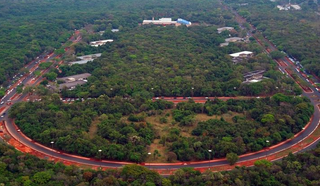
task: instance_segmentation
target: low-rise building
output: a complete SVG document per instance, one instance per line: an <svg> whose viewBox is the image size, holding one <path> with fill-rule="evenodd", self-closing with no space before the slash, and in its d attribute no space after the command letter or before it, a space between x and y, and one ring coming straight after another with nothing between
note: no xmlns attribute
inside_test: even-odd
<svg viewBox="0 0 320 186"><path fill-rule="evenodd" d="M236 64L242 62L243 60L253 56L253 52L247 51L241 51L243 52L232 53L234 54L229 54L232 58L233 64Z"/></svg>
<svg viewBox="0 0 320 186"><path fill-rule="evenodd" d="M189 21L179 18L177 21L177 23L179 23L183 25L191 26L192 23Z"/></svg>
<svg viewBox="0 0 320 186"><path fill-rule="evenodd" d="M253 56L253 52L249 51L243 51L241 52L234 53L232 54L228 54L233 58L245 58L252 57Z"/></svg>
<svg viewBox="0 0 320 186"><path fill-rule="evenodd" d="M142 26L143 25L151 24L158 25L173 25L178 26L182 25L191 26L192 23L189 21L182 19L180 18L176 20L178 21L173 21L172 18L160 18L159 20L155 20L153 17L152 20L143 20Z"/></svg>
<svg viewBox="0 0 320 186"><path fill-rule="evenodd" d="M101 53L96 53L98 54L94 54L82 56L76 57L81 60L77 61L69 62L70 65L79 64L85 64L89 62L90 61L92 61L97 58L101 56Z"/></svg>
<svg viewBox="0 0 320 186"><path fill-rule="evenodd" d="M266 70L257 70L255 71L249 72L245 74L244 75L245 81L242 83L254 83L262 81L263 79L267 79L267 77L264 77L263 74L265 71Z"/></svg>
<svg viewBox="0 0 320 186"><path fill-rule="evenodd" d="M222 32L227 30L228 31L234 30L234 27L220 27L222 28L218 28L217 30L219 34L222 33Z"/></svg>
<svg viewBox="0 0 320 186"><path fill-rule="evenodd" d="M278 5L277 4L277 8L280 10L285 10L285 7Z"/></svg>
<svg viewBox="0 0 320 186"><path fill-rule="evenodd" d="M223 43L222 44L221 42L220 47L224 47L229 45L229 43L227 42Z"/></svg>
<svg viewBox="0 0 320 186"><path fill-rule="evenodd" d="M155 20L153 17L152 20L143 20L143 24L142 22L143 25L149 24L162 25L174 25L178 22L176 21L172 21L172 18L160 18L159 20Z"/></svg>
<svg viewBox="0 0 320 186"><path fill-rule="evenodd" d="M296 5L292 4L291 7L295 10L301 10L301 7L298 5Z"/></svg>
<svg viewBox="0 0 320 186"><path fill-rule="evenodd" d="M239 42L244 41L244 38L236 37L233 37L225 39L225 42L229 43L232 42Z"/></svg>
<svg viewBox="0 0 320 186"><path fill-rule="evenodd" d="M109 40L104 40L94 41L90 42L90 45L96 47L103 45L104 45L109 42L113 42L113 39L107 39Z"/></svg>
<svg viewBox="0 0 320 186"><path fill-rule="evenodd" d="M65 82L61 84L59 84L56 87L52 86L53 88L54 89L60 92L61 90L65 88L69 90L71 90L75 88L76 86L85 84L86 82L87 84L87 78L91 76L91 74L89 73L82 73L84 74L80 74L66 77L61 78L57 78L58 83L60 81Z"/></svg>
<svg viewBox="0 0 320 186"><path fill-rule="evenodd" d="M99 31L99 35L102 36L105 32L106 31Z"/></svg>

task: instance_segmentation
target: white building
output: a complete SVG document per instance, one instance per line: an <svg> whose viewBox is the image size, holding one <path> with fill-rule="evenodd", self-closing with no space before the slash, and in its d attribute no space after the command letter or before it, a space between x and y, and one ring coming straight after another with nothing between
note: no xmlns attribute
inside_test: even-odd
<svg viewBox="0 0 320 186"><path fill-rule="evenodd" d="M227 43L233 42L237 42L244 41L244 39L239 37L233 37L225 39L225 42L229 42Z"/></svg>
<svg viewBox="0 0 320 186"><path fill-rule="evenodd" d="M291 5L292 8L296 10L301 10L301 7L298 5Z"/></svg>
<svg viewBox="0 0 320 186"><path fill-rule="evenodd" d="M109 40L104 40L94 41L90 42L90 45L96 47L103 45L104 45L109 42L113 42L113 40L111 39L107 39Z"/></svg>
<svg viewBox="0 0 320 186"><path fill-rule="evenodd" d="M223 43L220 43L220 47L224 47L229 45L229 43L227 42Z"/></svg>
<svg viewBox="0 0 320 186"><path fill-rule="evenodd" d="M277 8L280 10L284 10L285 8L285 7L278 5L277 4Z"/></svg>
<svg viewBox="0 0 320 186"><path fill-rule="evenodd" d="M235 27L220 27L222 28L218 28L217 30L219 34L226 30L230 31L235 29L233 28Z"/></svg>
<svg viewBox="0 0 320 186"><path fill-rule="evenodd" d="M233 58L243 58L252 57L253 56L253 52L249 51L243 51L241 52L234 53L232 54L228 54Z"/></svg>
<svg viewBox="0 0 320 186"><path fill-rule="evenodd" d="M112 29L111 32L119 32L119 29Z"/></svg>
<svg viewBox="0 0 320 186"><path fill-rule="evenodd" d="M172 21L172 18L161 18L158 20L154 20L154 18L151 19L153 20L143 20L143 24L142 22L143 25L149 24L162 25L176 25L177 23L177 21Z"/></svg>

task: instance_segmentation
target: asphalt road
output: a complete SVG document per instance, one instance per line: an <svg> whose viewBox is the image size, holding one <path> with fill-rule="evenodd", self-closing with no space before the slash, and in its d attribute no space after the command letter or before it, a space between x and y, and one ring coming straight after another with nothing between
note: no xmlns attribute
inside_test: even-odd
<svg viewBox="0 0 320 186"><path fill-rule="evenodd" d="M94 159L79 157L66 154L56 151L38 144L33 141L30 141L22 135L17 130L13 124L12 120L8 118L8 113L3 117L5 118L0 118L0 121L5 120L6 122L6 127L12 136L13 136L25 145L35 150L53 157L60 158L58 159L84 164L95 166L110 167L120 167L130 162L121 162L101 161ZM312 97L312 95L320 96L318 92L313 88L311 88L315 91L313 94L309 94L303 93L303 95L309 98L314 106L315 109L313 121L311 123L300 135L290 141L275 148L243 157L240 158L238 162L261 158L266 156L286 149L296 144L312 133L317 127L319 122L320 116L319 110L317 107L317 103ZM197 168L204 167L219 165L228 165L227 161L223 160L217 160L213 162L192 162L192 165L188 162L182 163L179 165L150 165L146 164L145 166L153 169L173 169L185 167L193 167ZM12 88L10 93L7 94L5 98L2 99L2 101L6 102L16 93L16 89ZM25 77L21 82L25 84L33 78L32 74ZM30 69L35 65L35 61L25 68ZM22 96L17 100L13 102L17 102L22 101L24 96ZM307 148L312 148L318 143L314 143L313 145ZM49 60L56 56L53 56L47 60ZM41 81L41 79L38 79L37 82ZM11 106L9 105L7 111ZM200 99L205 99L204 97Z"/></svg>

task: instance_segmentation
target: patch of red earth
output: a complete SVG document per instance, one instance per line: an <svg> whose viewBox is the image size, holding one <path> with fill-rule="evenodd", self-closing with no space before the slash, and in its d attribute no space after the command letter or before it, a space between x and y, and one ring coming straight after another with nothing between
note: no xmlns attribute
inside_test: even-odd
<svg viewBox="0 0 320 186"><path fill-rule="evenodd" d="M4 106L0 108L0 113L1 113L7 108Z"/></svg>
<svg viewBox="0 0 320 186"><path fill-rule="evenodd" d="M287 65L286 63L279 59L279 60L276 59L275 61L277 62L279 66L284 67L288 66Z"/></svg>

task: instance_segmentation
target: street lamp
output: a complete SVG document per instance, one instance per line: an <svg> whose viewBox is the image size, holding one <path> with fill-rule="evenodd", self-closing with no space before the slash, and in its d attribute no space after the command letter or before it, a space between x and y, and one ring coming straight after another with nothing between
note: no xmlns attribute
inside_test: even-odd
<svg viewBox="0 0 320 186"><path fill-rule="evenodd" d="M101 162L101 154L102 150L101 149L97 150L99 151L99 158Z"/></svg>
<svg viewBox="0 0 320 186"><path fill-rule="evenodd" d="M20 146L20 135L19 133L18 135L18 140ZM17 132L20 133L21 130L19 129L18 128Z"/></svg>
<svg viewBox="0 0 320 186"><path fill-rule="evenodd" d="M194 87L190 88L192 89L191 91L191 95L193 98L193 93Z"/></svg>
<svg viewBox="0 0 320 186"><path fill-rule="evenodd" d="M210 149L208 150L209 154L209 160L211 160L211 154L212 150Z"/></svg>
<svg viewBox="0 0 320 186"><path fill-rule="evenodd" d="M303 144L303 140L301 140L300 145L300 150L302 150ZM303 132L305 129L305 127L303 127L302 130Z"/></svg>
<svg viewBox="0 0 320 186"><path fill-rule="evenodd" d="M266 160L269 160L267 158L268 152L268 148L269 140L266 140L267 145L266 154Z"/></svg>
<svg viewBox="0 0 320 186"><path fill-rule="evenodd" d="M54 141L51 141L51 144L53 150L53 147Z"/></svg>
<svg viewBox="0 0 320 186"><path fill-rule="evenodd" d="M153 153L150 152L148 152L148 156L149 156ZM150 163L149 161L149 165L150 167Z"/></svg>

